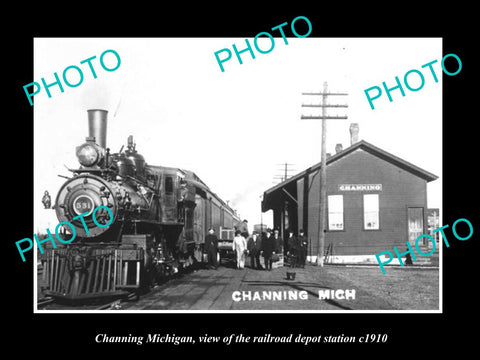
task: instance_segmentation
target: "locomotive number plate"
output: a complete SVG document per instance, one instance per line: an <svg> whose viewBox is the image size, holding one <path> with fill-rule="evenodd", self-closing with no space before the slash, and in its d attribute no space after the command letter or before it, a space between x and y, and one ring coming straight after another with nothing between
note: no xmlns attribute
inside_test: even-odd
<svg viewBox="0 0 480 360"><path fill-rule="evenodd" d="M79 215L87 212L87 216L91 214L92 213L95 206L94 207L94 202L92 198L90 196L86 195L79 195L73 202L73 208L75 212Z"/></svg>

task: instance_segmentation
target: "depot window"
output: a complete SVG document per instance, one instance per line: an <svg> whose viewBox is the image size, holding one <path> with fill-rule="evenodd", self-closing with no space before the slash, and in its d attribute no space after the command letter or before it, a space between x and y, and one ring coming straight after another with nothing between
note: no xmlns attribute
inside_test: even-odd
<svg viewBox="0 0 480 360"><path fill-rule="evenodd" d="M344 223L343 200L343 195L328 195L328 229L333 231L338 230L344 230Z"/></svg>
<svg viewBox="0 0 480 360"><path fill-rule="evenodd" d="M166 177L165 178L165 194L172 194L173 192L173 181L172 177L168 176Z"/></svg>
<svg viewBox="0 0 480 360"><path fill-rule="evenodd" d="M379 194L363 194L364 216L364 230L379 230Z"/></svg>

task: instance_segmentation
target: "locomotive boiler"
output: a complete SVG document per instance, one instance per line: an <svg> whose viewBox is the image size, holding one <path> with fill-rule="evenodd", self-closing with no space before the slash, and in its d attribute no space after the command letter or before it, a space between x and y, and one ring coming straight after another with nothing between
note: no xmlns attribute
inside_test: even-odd
<svg viewBox="0 0 480 360"><path fill-rule="evenodd" d="M239 220L234 210L214 193L193 172L177 168L149 165L137 150L132 136L128 137L126 150L123 146L118 153L111 153L106 145L107 125L107 110L88 110L88 136L85 142L76 148L76 154L80 167L69 170L74 174L59 189L54 206L58 220L72 224L76 233L76 239L63 247L47 249L40 257L44 269L43 274L45 285L44 293L58 299L77 300L126 295L163 281L170 276L202 260L202 245L208 228L213 227L218 233L231 237L231 230L238 224ZM65 228L61 235L66 240L73 236Z"/></svg>

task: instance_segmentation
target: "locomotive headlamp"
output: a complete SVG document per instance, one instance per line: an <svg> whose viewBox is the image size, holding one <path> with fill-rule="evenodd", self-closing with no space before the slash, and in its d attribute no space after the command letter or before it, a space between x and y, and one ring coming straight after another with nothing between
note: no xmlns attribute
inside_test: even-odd
<svg viewBox="0 0 480 360"><path fill-rule="evenodd" d="M99 155L97 149L92 144L86 143L77 148L77 157L81 165L90 167L96 164L99 158Z"/></svg>

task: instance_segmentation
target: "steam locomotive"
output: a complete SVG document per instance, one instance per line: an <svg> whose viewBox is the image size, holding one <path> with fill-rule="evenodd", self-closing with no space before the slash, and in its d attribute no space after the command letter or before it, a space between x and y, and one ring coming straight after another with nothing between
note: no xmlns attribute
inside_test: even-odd
<svg viewBox="0 0 480 360"><path fill-rule="evenodd" d="M51 248L39 255L43 267L44 293L58 299L78 300L127 295L163 281L173 274L183 270L202 260L202 246L208 228L213 227L220 238L220 243L227 243L233 239L233 230L240 222L234 210L222 200L193 172L177 168L149 165L137 150L132 136L128 137L127 148L122 147L118 153L111 153L106 146L107 110L88 110L89 135L84 143L76 148L76 155L81 167L71 170L74 175L64 183L57 194L54 208L59 221L72 223L76 233L76 239L62 248ZM66 241L73 236L65 230L61 235Z"/></svg>

